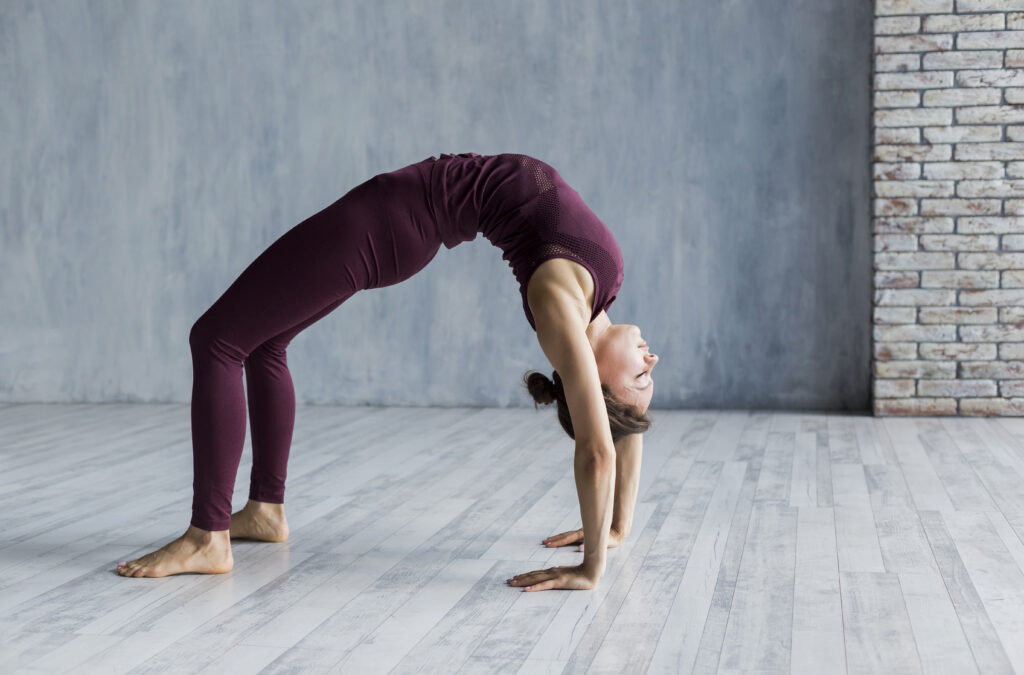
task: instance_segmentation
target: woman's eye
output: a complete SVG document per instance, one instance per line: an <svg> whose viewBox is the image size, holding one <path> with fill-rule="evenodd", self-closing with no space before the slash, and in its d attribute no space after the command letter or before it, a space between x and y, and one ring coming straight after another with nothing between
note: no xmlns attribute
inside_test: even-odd
<svg viewBox="0 0 1024 675"><path fill-rule="evenodd" d="M642 376L646 374L646 371L637 376L637 379L641 378Z"/></svg>

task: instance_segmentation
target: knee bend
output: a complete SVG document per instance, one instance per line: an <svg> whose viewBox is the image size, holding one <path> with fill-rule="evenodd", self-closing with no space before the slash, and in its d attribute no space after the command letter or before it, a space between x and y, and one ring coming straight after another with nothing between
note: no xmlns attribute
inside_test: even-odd
<svg viewBox="0 0 1024 675"><path fill-rule="evenodd" d="M222 327L204 315L192 325L189 335L189 343L193 354L215 352L223 352L228 353L237 358L244 358L245 354L239 353L238 349L228 337Z"/></svg>
<svg viewBox="0 0 1024 675"><path fill-rule="evenodd" d="M282 363L286 361L286 349L287 345L272 340L268 340L257 347L247 356L245 360L246 364L253 364L261 362L274 363Z"/></svg>

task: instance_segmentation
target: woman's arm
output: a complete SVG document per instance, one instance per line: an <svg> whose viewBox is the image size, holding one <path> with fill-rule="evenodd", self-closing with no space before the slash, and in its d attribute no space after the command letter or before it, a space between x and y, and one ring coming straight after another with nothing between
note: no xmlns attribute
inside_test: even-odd
<svg viewBox="0 0 1024 675"><path fill-rule="evenodd" d="M633 434L622 438L615 444L616 456L615 490L612 522L609 533L608 548L614 548L621 544L630 533L638 491L641 463L643 434ZM549 547L557 547L575 544L581 544L584 540L584 528L564 532L547 538L542 543Z"/></svg>
<svg viewBox="0 0 1024 675"><path fill-rule="evenodd" d="M606 563L606 551L613 512L616 467L615 452L594 353L586 334L586 320L581 312L579 299L557 287L548 287L542 302L530 303L540 345L562 380L576 441L574 461L575 478L584 529L589 532L594 545L585 549L583 564L538 570L514 577L509 583L527 586L532 590L543 590L551 588L593 588L604 574ZM531 284L530 291L538 284Z"/></svg>
<svg viewBox="0 0 1024 675"><path fill-rule="evenodd" d="M638 490L641 464L643 434L632 434L620 439L616 446L616 474L613 518L611 528L617 536L618 542L624 541L631 529Z"/></svg>

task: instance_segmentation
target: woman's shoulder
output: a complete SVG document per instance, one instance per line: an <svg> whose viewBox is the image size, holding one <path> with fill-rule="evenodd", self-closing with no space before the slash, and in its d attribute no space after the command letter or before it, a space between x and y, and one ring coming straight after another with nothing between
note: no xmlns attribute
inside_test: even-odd
<svg viewBox="0 0 1024 675"><path fill-rule="evenodd" d="M556 316L564 316L565 312L570 311L580 316L585 326L590 322L595 291L593 277L587 268L575 261L565 258L553 258L543 262L535 269L527 283L526 298L535 321L540 320L540 314L550 314Z"/></svg>

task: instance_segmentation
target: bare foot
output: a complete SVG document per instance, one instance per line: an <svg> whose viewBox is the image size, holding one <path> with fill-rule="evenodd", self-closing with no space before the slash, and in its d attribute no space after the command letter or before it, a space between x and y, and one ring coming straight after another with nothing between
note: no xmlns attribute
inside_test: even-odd
<svg viewBox="0 0 1024 675"><path fill-rule="evenodd" d="M204 530L190 525L185 534L157 550L129 562L120 562L117 569L118 575L134 577L162 577L187 572L211 574L226 573L232 569L233 561L228 530L212 531Z"/></svg>
<svg viewBox="0 0 1024 675"><path fill-rule="evenodd" d="M289 528L285 517L283 504L260 502L249 499L245 507L241 510L231 515L230 528L230 535L232 539L241 538L272 542L283 542L289 537Z"/></svg>

